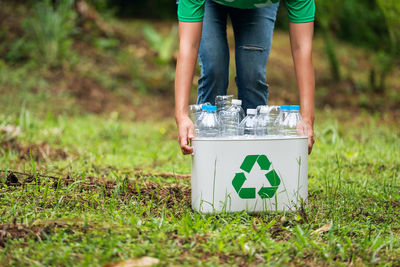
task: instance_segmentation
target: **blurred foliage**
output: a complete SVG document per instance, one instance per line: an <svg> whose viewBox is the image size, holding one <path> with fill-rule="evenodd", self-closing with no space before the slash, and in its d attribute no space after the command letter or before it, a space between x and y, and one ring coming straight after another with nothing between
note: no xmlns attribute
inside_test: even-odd
<svg viewBox="0 0 400 267"><path fill-rule="evenodd" d="M382 48L385 46L384 42L386 41L388 36L387 25L385 25L385 19L382 11L377 4L375 0L356 0L340 1L336 0L328 1L322 0L316 1L317 11L316 17L318 22L324 19L328 16L328 25L333 33L339 38L350 42L354 44L374 49ZM325 11L329 8L329 13L325 14Z"/></svg>
<svg viewBox="0 0 400 267"><path fill-rule="evenodd" d="M400 1L394 0L356 0L342 1L338 0L324 1L321 0L316 2L317 8L317 12L316 16L318 29L322 34L325 41L325 51L329 62L332 80L341 80L340 65L336 54L337 48L335 44L334 37L347 41L356 45L365 47L378 52L373 57L373 65L370 71L370 90L381 93L385 90L385 81L390 73L399 61L400 55L399 37L400 19Z"/></svg>
<svg viewBox="0 0 400 267"><path fill-rule="evenodd" d="M172 26L170 31L165 37L161 34L149 24L145 24L143 28L143 33L145 38L149 43L152 48L156 51L158 56L158 60L163 64L168 63L172 60L175 50L177 46L177 41L178 27L175 25Z"/></svg>
<svg viewBox="0 0 400 267"><path fill-rule="evenodd" d="M100 12L105 13L112 11L115 14L121 17L128 17L158 19L176 19L177 0L149 0L145 1L133 0L129 1L125 0L89 0L87 1L97 8Z"/></svg>
<svg viewBox="0 0 400 267"><path fill-rule="evenodd" d="M378 55L374 58L375 66L370 70L371 74L371 82L370 87L375 91L380 91L384 89L384 81L390 71L397 63L395 63L400 56L400 46L398 43L399 20L400 16L399 9L400 1L396 0L349 0L345 1L337 0L316 0L316 32L321 34L325 41L325 52L330 64L331 77L334 81L343 79L340 69L340 63L338 59L336 39L344 40L358 46L365 47L374 51L378 51ZM135 17L165 19L165 18L176 19L176 1L170 0L129 1L123 0L90 0L97 7L102 10L114 8L117 15L125 17ZM288 30L288 24L287 11L283 1L282 1L277 15L276 26L278 28Z"/></svg>
<svg viewBox="0 0 400 267"><path fill-rule="evenodd" d="M384 43L387 45L382 49L379 52L374 58L376 68L371 73L371 87L376 91L384 91L386 86L385 83L387 77L396 65L400 65L400 1L396 0L377 0L378 5L382 11L384 15L387 27L389 41ZM377 68L378 78L374 78L375 72Z"/></svg>
<svg viewBox="0 0 400 267"><path fill-rule="evenodd" d="M341 80L340 69L339 63L335 48L335 43L331 29L333 28L332 22L335 21L334 18L338 17L339 10L337 7L342 2L339 0L334 0L330 1L321 1L320 5L318 5L318 24L324 40L325 46L325 51L329 64L332 79L337 81Z"/></svg>
<svg viewBox="0 0 400 267"><path fill-rule="evenodd" d="M80 12L73 0L20 0L16 1L0 0L0 86L14 92L16 87L33 93L28 97L35 103L34 95L39 93L44 98L56 92L62 92L80 100L79 105L92 112L100 111L110 97L115 95L130 99L131 92L139 92L142 98L145 94L170 96L173 86L177 45L176 1L141 1L83 0L96 8L89 12ZM317 87L317 98L321 106L343 107L357 106L367 109L400 107L399 79L400 41L400 0L350 0L345 2L337 0L316 0L316 30L314 62L318 72L316 79ZM269 68L269 78L274 87L283 88L282 93L271 96L278 104L296 101L296 95L288 90L296 87L295 77L291 76L292 66L286 32L276 31L274 38L274 51L269 59L274 68ZM282 0L277 17L276 28L288 30L287 10ZM230 64L230 91L235 90L235 65ZM227 32L230 45L234 43L231 29ZM192 86L194 96L197 85L195 81ZM111 31L102 31L100 23ZM163 18L161 22L147 18ZM21 99L28 96L24 93L20 93ZM193 80L198 79L199 68ZM132 19L121 19L117 17L125 16ZM104 110L115 108L107 106ZM85 102L85 98L93 100Z"/></svg>
<svg viewBox="0 0 400 267"><path fill-rule="evenodd" d="M29 58L38 63L53 66L61 64L63 60L70 57L72 52L71 47L73 41L71 37L75 30L75 25L76 15L74 11L71 7L75 1L71 0L57 1L53 4L50 0L46 0L35 3L33 7L33 15L25 19L22 24L23 32L23 36L15 41L11 46L6 58L11 61L17 61L25 58Z"/></svg>
<svg viewBox="0 0 400 267"><path fill-rule="evenodd" d="M106 0L86 0L87 4L88 3L96 9L97 11L101 13L103 17L106 16L113 16L117 13L118 9L119 8L111 3L114 1Z"/></svg>

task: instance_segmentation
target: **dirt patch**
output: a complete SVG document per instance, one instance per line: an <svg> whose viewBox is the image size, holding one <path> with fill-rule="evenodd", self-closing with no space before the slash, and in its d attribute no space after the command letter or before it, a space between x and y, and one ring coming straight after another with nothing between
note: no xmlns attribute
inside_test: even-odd
<svg viewBox="0 0 400 267"><path fill-rule="evenodd" d="M27 186L31 185L48 183L49 181L53 183L53 188L61 188L71 186L72 192L63 196L63 201L70 206L72 200L92 205L91 200L84 197L85 194L76 194L76 192L90 191L91 192L102 192L106 197L113 198L119 198L122 202L137 201L144 203L150 201L157 202L162 207L172 208L190 206L191 194L191 190L189 186L177 184L163 185L152 182L133 182L126 179L119 182L103 178L91 177L86 177L83 182L80 177L74 177L68 176L62 177L48 176L40 174L35 175L28 173L12 172L8 172L4 184L8 186L2 190L21 190ZM11 223L0 224L0 248L5 246L8 241L21 238L39 240L45 239L49 235L54 234L57 229L62 228L62 231L79 231L83 232L88 230L88 226L78 222L50 221L36 223L29 225L17 223L16 219ZM157 212L150 210L153 215ZM5 173L1 169L0 173ZM1 189L3 184L0 184Z"/></svg>
<svg viewBox="0 0 400 267"><path fill-rule="evenodd" d="M117 102L119 102L111 92L105 89L98 83L92 79L85 77L74 76L69 79L67 79L68 87L71 93L75 96L77 103L81 106L86 110L95 113L101 113L107 110L114 109L113 105Z"/></svg>
<svg viewBox="0 0 400 267"><path fill-rule="evenodd" d="M149 182L144 183L144 184L137 186L137 184L132 187L132 193L137 196L141 197L143 200L147 201L152 199L156 199L161 202L166 204L167 208L171 208L178 203L181 205L189 206L191 201L191 187L178 184L175 184L164 186L155 183Z"/></svg>
<svg viewBox="0 0 400 267"><path fill-rule="evenodd" d="M22 184L19 181L18 177L12 172L11 172L7 175L5 183L8 186L19 186Z"/></svg>
<svg viewBox="0 0 400 267"><path fill-rule="evenodd" d="M134 182L130 181L126 178L122 182L118 182L102 178L92 177L87 177L88 182L79 183L79 187L84 190L102 190L107 197L118 197L125 201L129 201L134 197L142 202L155 201L165 204L167 208L171 208L178 203L189 206L191 201L191 187L179 184L163 185L152 182ZM62 185L67 186L77 180L67 177L60 180L55 180L54 187Z"/></svg>
<svg viewBox="0 0 400 267"><path fill-rule="evenodd" d="M49 234L54 234L57 229L63 229L63 231L72 232L78 231L85 232L88 230L89 226L81 222L70 221L64 220L51 220L38 222L31 225L27 225L22 223L17 223L16 219L14 219L13 222L9 223L0 224L0 248L6 245L7 241L15 239L32 239L40 241L46 239Z"/></svg>
<svg viewBox="0 0 400 267"><path fill-rule="evenodd" d="M39 144L33 144L27 146L15 140L6 141L0 142L0 151L3 150L6 152L15 151L17 154L18 159L23 160L30 160L31 156L35 161L42 160L59 160L66 159L68 156L64 150L60 149L56 149L52 147L48 144L44 142Z"/></svg>
<svg viewBox="0 0 400 267"><path fill-rule="evenodd" d="M385 201L385 205L386 209L392 208L393 209L399 209L400 211L400 201L393 200L391 201Z"/></svg>
<svg viewBox="0 0 400 267"><path fill-rule="evenodd" d="M170 178L172 177L179 180L184 180L192 178L190 174L178 174L167 172L156 172L152 173L150 172L140 171L134 174L134 176L139 178L142 177L151 177L151 176L155 177Z"/></svg>
<svg viewBox="0 0 400 267"><path fill-rule="evenodd" d="M119 118L124 118L136 120L160 119L168 117L173 118L173 101L172 92L168 95L142 94L135 91L135 89L126 84L115 92L111 89L109 89L92 77L88 77L88 74L82 73L78 70L72 73L65 73L59 70L54 70L45 77L52 85L52 92L55 96L61 91L66 92L73 96L74 100L79 108L83 111L98 114L103 114L110 113L115 111L119 113ZM110 74L112 79L126 79L128 83L132 77L127 77L121 78L120 75L131 75L120 73L124 70L118 70L117 73ZM108 66L114 64L106 59L100 57L98 65L104 64ZM93 57L97 57L93 51ZM110 69L107 73L111 73Z"/></svg>
<svg viewBox="0 0 400 267"><path fill-rule="evenodd" d="M169 209L178 203L182 206L186 205L189 206L191 201L191 187L179 184L162 185L154 182L135 182L131 181L126 178L122 181L118 182L117 181L104 178L92 177L85 177L85 180L76 185L75 190L82 191L91 191L98 190L102 191L105 196L110 197L118 197L125 201L129 201L134 197L142 202L153 201L157 201L166 205ZM59 188L70 185L77 181L81 181L81 177L72 177L68 175L64 177L58 177L39 174L34 175L29 173L14 172L8 171L5 183L8 186L23 186L31 184L41 183L45 179L49 179L53 181L53 188ZM0 172L4 172L2 169Z"/></svg>
<svg viewBox="0 0 400 267"><path fill-rule="evenodd" d="M23 31L21 24L22 21L25 16L26 11L22 8L17 8L19 4L18 1L6 1L2 0L0 3L0 24L4 33L4 38L2 41L3 45L5 43L4 40L10 41L10 40L14 41L17 37L22 35Z"/></svg>
<svg viewBox="0 0 400 267"><path fill-rule="evenodd" d="M26 238L33 238L37 240L41 240L44 233L41 231L48 232L43 228L39 226L27 226L23 224L11 223L9 224L0 224L0 247L5 247L7 240L13 239Z"/></svg>

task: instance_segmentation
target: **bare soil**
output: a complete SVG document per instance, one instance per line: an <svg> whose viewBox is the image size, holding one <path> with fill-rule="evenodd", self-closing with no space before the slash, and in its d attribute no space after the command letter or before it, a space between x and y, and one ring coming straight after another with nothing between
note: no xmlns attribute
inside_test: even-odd
<svg viewBox="0 0 400 267"><path fill-rule="evenodd" d="M14 221L10 223L6 223L0 224L0 248L5 246L8 240L17 239L25 239L42 240L46 239L49 235L54 233L58 228L68 229L72 231L78 230L84 233L89 226L84 226L80 223L72 223L65 221L54 221L56 220L48 221L43 221L36 223L32 225L27 225L22 223L18 223L15 218Z"/></svg>
<svg viewBox="0 0 400 267"><path fill-rule="evenodd" d="M191 190L189 186L178 184L162 185L152 182L146 182L130 181L127 177L121 182L101 177L97 177L87 176L83 182L79 184L79 190L102 190L105 195L109 197L116 194L116 188L118 187L118 193L121 198L127 200L135 197L144 202L151 200L156 200L166 204L169 208L178 202L184 205L190 205L191 194ZM67 186L81 179L80 177L71 177L68 175L63 177L59 177L37 174L7 171L7 177L4 183L8 186L21 186L32 183L36 184L36 180L40 184L42 179L52 179L54 188ZM5 172L4 170L0 170L0 172Z"/></svg>
<svg viewBox="0 0 400 267"><path fill-rule="evenodd" d="M57 160L66 159L68 156L64 150L51 147L48 143L42 142L44 143L27 145L15 140L9 140L7 141L3 140L0 144L0 150L4 150L6 152L13 151L17 153L18 159L22 160L26 160L30 161L31 157L36 161L41 160Z"/></svg>

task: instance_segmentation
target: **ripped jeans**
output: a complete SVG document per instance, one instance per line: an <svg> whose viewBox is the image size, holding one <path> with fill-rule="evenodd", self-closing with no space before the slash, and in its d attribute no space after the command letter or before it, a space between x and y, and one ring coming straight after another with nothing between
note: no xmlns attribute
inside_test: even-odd
<svg viewBox="0 0 400 267"><path fill-rule="evenodd" d="M209 102L213 104L217 95L225 95L227 91L229 79L229 50L226 32L227 20L228 14L231 20L234 32L235 42L236 77L235 79L238 89L238 98L242 100L242 106L244 110L267 104L268 98L269 88L266 82L266 66L271 46L273 32L277 10L279 2L268 7L252 9L241 9L233 8L218 4L210 0L206 0L202 34L198 57L201 70L201 76L199 80L197 103Z"/></svg>

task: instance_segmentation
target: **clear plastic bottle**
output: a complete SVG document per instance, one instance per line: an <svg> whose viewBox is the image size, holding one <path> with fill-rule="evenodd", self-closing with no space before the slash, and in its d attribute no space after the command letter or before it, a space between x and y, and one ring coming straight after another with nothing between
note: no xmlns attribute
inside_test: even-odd
<svg viewBox="0 0 400 267"><path fill-rule="evenodd" d="M259 107L258 105L256 109L257 111L257 117L260 113L261 108L262 109L266 109L269 110L269 106L267 105L259 105Z"/></svg>
<svg viewBox="0 0 400 267"><path fill-rule="evenodd" d="M232 106L229 108L232 109L238 112L239 114L239 120L238 124L239 123L244 119L245 115L245 113L241 105L242 105L242 100L237 99L233 99L232 102Z"/></svg>
<svg viewBox="0 0 400 267"><path fill-rule="evenodd" d="M256 116L256 129L255 129L257 137L258 136L264 136L268 135L268 127L271 122L269 115L269 110L267 106L261 106L259 110L259 115Z"/></svg>
<svg viewBox="0 0 400 267"><path fill-rule="evenodd" d="M217 113L218 115L221 111L226 110L230 107L232 102L233 96L234 95L218 95L220 96L216 96L215 100L215 104L217 107Z"/></svg>
<svg viewBox="0 0 400 267"><path fill-rule="evenodd" d="M271 135L278 135L279 133L279 127L277 123L277 119L281 111L281 107L279 106L269 106L268 110L270 111L268 113L269 117L268 130L268 134Z"/></svg>
<svg viewBox="0 0 400 267"><path fill-rule="evenodd" d="M194 128L195 130L195 136L199 136L200 135L199 131L199 124L201 120L203 115L207 113L207 108L210 106L212 106L208 103L204 104L200 104L197 106L201 106L201 107L200 111L198 111L193 115L192 113L191 117L194 116L195 118ZM189 112L190 110L190 105L189 107Z"/></svg>
<svg viewBox="0 0 400 267"><path fill-rule="evenodd" d="M286 105L281 105L280 108L280 112L277 118L276 119L275 124L276 134L283 135L283 132L282 127L283 123L289 112L290 106Z"/></svg>
<svg viewBox="0 0 400 267"><path fill-rule="evenodd" d="M202 137L218 137L220 134L220 123L218 118L216 114L216 110L217 110L216 106L208 105L204 105L203 107L205 111L205 112L199 119L197 124L198 126L199 132L199 136Z"/></svg>
<svg viewBox="0 0 400 267"><path fill-rule="evenodd" d="M307 131L308 133L307 127L300 114L300 107L297 105L293 106L290 106L289 109L290 111L284 120L281 126L282 132L283 135L288 136L307 136Z"/></svg>
<svg viewBox="0 0 400 267"><path fill-rule="evenodd" d="M236 136L239 134L238 129L238 127L240 123L244 117L244 112L241 106L242 101L241 100L233 99L232 102L232 106L230 107L226 110L222 110L219 114L219 116L221 124L221 128L222 132L221 135L224 136L230 137L231 136Z"/></svg>
<svg viewBox="0 0 400 267"><path fill-rule="evenodd" d="M189 105L189 116L193 123L195 123L198 119L202 113L203 112L202 107L204 105L211 105L209 104L211 103L207 102L202 104L197 104Z"/></svg>
<svg viewBox="0 0 400 267"><path fill-rule="evenodd" d="M257 110L255 109L247 109L247 115L242 121L239 125L239 135L249 136L253 136L255 135L256 117Z"/></svg>
<svg viewBox="0 0 400 267"><path fill-rule="evenodd" d="M194 105L189 105L189 116L193 123L195 124L196 121L200 115L202 111L202 105L200 104L192 104Z"/></svg>

